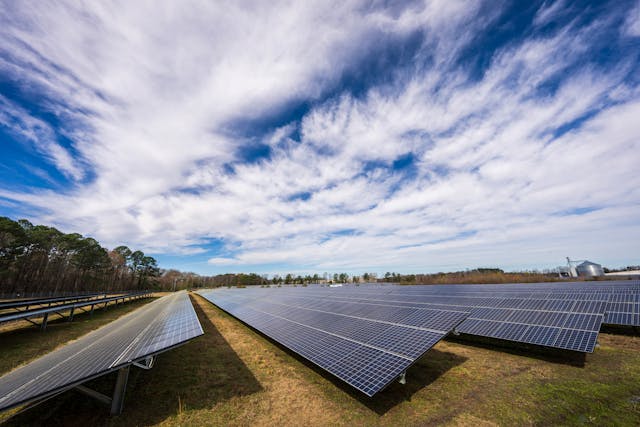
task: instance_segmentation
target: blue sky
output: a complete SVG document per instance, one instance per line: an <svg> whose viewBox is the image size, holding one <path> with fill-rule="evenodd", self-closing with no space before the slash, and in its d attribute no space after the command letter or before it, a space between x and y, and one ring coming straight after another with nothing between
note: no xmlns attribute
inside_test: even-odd
<svg viewBox="0 0 640 427"><path fill-rule="evenodd" d="M636 244L640 239L640 14L639 1L583 2L440 1L237 2L57 2L53 4L3 1L0 10L0 214L91 235L110 248L125 243L155 256L162 266L208 274L245 271L268 274L294 272L433 272L487 266L515 269L549 268L562 264L565 256L601 262L611 267L640 263Z"/></svg>

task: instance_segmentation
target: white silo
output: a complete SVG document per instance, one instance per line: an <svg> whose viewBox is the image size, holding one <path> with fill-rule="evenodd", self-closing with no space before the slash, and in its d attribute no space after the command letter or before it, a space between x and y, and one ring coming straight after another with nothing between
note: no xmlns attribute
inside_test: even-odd
<svg viewBox="0 0 640 427"><path fill-rule="evenodd" d="M595 277L604 276L604 271L601 265L588 261L584 261L576 267L576 271L579 277Z"/></svg>

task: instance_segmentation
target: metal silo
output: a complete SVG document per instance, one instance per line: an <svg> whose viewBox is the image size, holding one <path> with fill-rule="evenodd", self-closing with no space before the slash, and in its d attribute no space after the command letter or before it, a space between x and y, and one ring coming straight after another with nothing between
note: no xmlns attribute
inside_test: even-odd
<svg viewBox="0 0 640 427"><path fill-rule="evenodd" d="M598 264L587 261L582 262L584 263L579 264L576 268L577 273L579 277L591 277L604 276L604 272L602 266Z"/></svg>

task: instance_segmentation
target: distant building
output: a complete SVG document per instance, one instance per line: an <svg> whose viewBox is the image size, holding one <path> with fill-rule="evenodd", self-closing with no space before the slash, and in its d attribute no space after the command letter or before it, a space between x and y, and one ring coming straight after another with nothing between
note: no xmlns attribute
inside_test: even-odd
<svg viewBox="0 0 640 427"><path fill-rule="evenodd" d="M606 277L612 277L622 279L640 279L640 270L625 270L627 271L622 271L606 273L605 274Z"/></svg>

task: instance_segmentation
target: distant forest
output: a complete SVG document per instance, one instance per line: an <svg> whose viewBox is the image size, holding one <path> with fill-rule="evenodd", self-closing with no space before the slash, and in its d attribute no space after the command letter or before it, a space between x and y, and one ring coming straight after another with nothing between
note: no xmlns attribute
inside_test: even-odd
<svg viewBox="0 0 640 427"><path fill-rule="evenodd" d="M6 217L0 217L0 295L10 296L48 295L69 294L96 291L111 291L156 288L158 284L156 278L161 274L155 259L138 250L132 250L125 246L120 246L110 251L101 246L95 239L76 233L65 234L53 227L41 225L35 225L24 219L14 221Z"/></svg>

